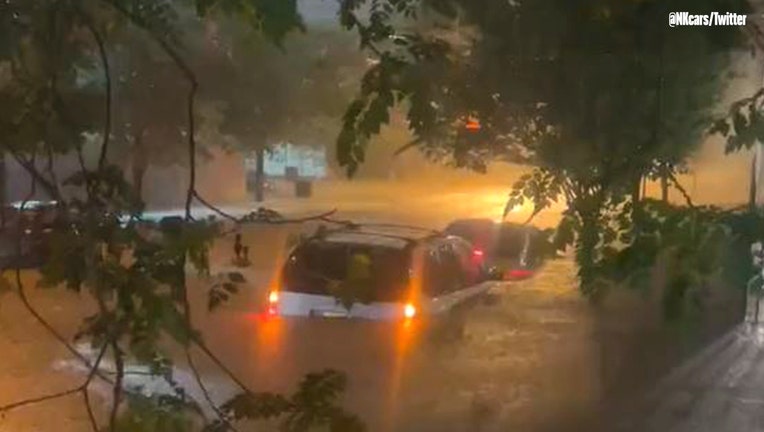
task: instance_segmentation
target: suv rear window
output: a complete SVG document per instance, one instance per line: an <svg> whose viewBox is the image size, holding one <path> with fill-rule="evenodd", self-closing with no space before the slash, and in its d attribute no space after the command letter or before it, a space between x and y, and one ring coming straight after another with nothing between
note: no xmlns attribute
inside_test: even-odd
<svg viewBox="0 0 764 432"><path fill-rule="evenodd" d="M410 263L410 251L402 249L371 245L330 242L318 240L306 243L300 246L293 252L285 266L283 274L283 282L285 291L322 295L329 295L329 282L344 280L347 274L348 265L352 256L358 254L366 255L370 258L372 275L370 283L374 284L374 301L399 301L404 298L408 284Z"/></svg>

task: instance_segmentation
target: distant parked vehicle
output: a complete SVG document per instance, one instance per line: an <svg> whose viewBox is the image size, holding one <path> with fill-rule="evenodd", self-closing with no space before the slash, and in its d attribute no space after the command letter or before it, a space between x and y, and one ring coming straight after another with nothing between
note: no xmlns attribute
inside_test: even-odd
<svg viewBox="0 0 764 432"><path fill-rule="evenodd" d="M489 219L464 219L455 221L448 225L444 231L445 233L463 238L472 243L484 258L486 266L502 269L505 273L505 280L521 280L534 276L536 272L543 262L541 249L543 241L542 231L533 226L507 222L497 223Z"/></svg>
<svg viewBox="0 0 764 432"><path fill-rule="evenodd" d="M48 241L56 215L56 201L27 201L25 202L16 202L3 207L0 217L0 267L5 268L11 268L15 267L26 268L38 267L44 263L48 253Z"/></svg>
<svg viewBox="0 0 764 432"><path fill-rule="evenodd" d="M50 252L50 238L55 224L61 222L62 211L55 201L28 201L13 203L3 207L0 216L0 268L37 268L45 264ZM148 239L157 241L167 234L180 233L183 226L183 217L175 215L159 216L147 212L138 224L138 231ZM121 222L124 226L131 220L129 216L121 216ZM75 210L69 209L69 216L77 220L77 214Z"/></svg>

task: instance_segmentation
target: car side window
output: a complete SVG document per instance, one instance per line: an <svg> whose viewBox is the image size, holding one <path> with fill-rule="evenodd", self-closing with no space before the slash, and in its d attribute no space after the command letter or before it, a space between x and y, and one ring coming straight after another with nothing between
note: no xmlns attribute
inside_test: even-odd
<svg viewBox="0 0 764 432"><path fill-rule="evenodd" d="M451 243L443 243L438 248L438 253L440 261L441 274L443 281L443 290L446 294L463 288L467 285L467 276L463 268L461 260Z"/></svg>
<svg viewBox="0 0 764 432"><path fill-rule="evenodd" d="M468 284L468 277L459 258L455 252L449 247L448 250L444 251L445 259L446 263L445 264L447 273L449 278L448 287L449 292L456 291L465 288Z"/></svg>
<svg viewBox="0 0 764 432"><path fill-rule="evenodd" d="M459 241L453 241L452 246L453 250L458 260L461 273L465 283L467 286L475 284L479 282L481 272L478 264L477 264L473 255L473 248L467 243Z"/></svg>
<svg viewBox="0 0 764 432"><path fill-rule="evenodd" d="M426 292L431 296L436 297L443 294L443 286L441 274L441 265L437 249L431 248L426 251L424 267L424 287Z"/></svg>

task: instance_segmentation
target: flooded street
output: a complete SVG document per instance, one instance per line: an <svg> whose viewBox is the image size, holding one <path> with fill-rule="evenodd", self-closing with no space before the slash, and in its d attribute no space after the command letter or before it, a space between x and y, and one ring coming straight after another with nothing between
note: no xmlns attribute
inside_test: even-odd
<svg viewBox="0 0 764 432"><path fill-rule="evenodd" d="M605 414L604 378L617 381L635 371L635 365L619 360L633 355L620 334L610 338L620 375L603 377L602 341L596 330L599 317L595 309L578 293L573 262L567 258L547 263L535 278L521 282L504 282L494 289L494 302L477 304L467 312L465 334L458 340L435 340L421 323L399 324L321 320L267 318L262 314L268 290L275 286L281 261L286 257L290 237L306 227L286 225L247 227L241 231L254 265L241 270L232 265L232 235L217 242L211 254L213 272L241 271L247 280L239 294L215 312L207 312L207 290L211 282L192 276L190 283L195 327L199 328L212 351L254 391L292 392L305 373L332 368L348 374L349 386L342 404L362 417L372 431L592 431ZM0 405L71 388L81 383L87 371L21 305L16 295L6 293L0 302L0 348L4 354L4 367L0 369ZM469 217L499 217L503 209L504 188L475 188L468 200L460 189L438 194L427 190L413 191L404 198L390 190L365 196L355 195L352 189L341 191L341 204L318 196L310 201L274 200L272 206L287 215L315 214L338 207L335 217L363 221L392 221L440 228L453 219ZM0 419L0 432L45 431L71 432L87 430L87 414L78 394L62 399L12 411ZM34 288L36 274L26 271L22 277L34 305L70 342L88 311L75 293ZM237 390L231 381L205 354L193 349L194 359L214 400L222 402ZM201 393L187 365L182 360L176 364L175 377L194 396L201 399ZM97 415L104 419L110 399L109 386L98 379L91 387L92 398L100 403ZM127 384L162 391L139 374L128 376ZM553 226L556 216L554 208L539 221L541 226ZM524 220L526 209L517 209L509 219ZM242 215L248 209L243 206L230 206L225 209ZM183 359L181 348L171 347L176 359ZM94 358L87 346L80 344L77 349ZM660 354L661 346L639 350ZM636 395L640 388L627 386L627 393ZM56 417L48 415L51 404L56 406ZM625 322L618 312L614 321ZM256 430L272 430L266 424Z"/></svg>
<svg viewBox="0 0 764 432"><path fill-rule="evenodd" d="M594 368L590 308L576 292L572 262L565 260L549 263L537 278L520 283L503 283L496 291L495 303L477 305L468 312L464 338L453 341L434 341L416 321L407 326L358 322L266 319L258 312L286 251L287 239L296 227L245 228L244 243L252 246L253 266L242 271L247 280L243 291L229 304L210 314L206 307L206 282L195 280L191 285L195 324L224 363L256 391L292 391L304 373L331 368L348 373L349 385L344 404L363 418L373 430L429 431L504 430L509 427L540 431L546 421L555 423L585 420L598 398L597 375ZM9 293L0 304L0 346L6 355L0 378L0 404L75 386L86 373L80 364L22 308L16 296ZM418 223L438 212L442 216L429 224L437 228L453 217L471 216L475 207L456 208L450 203L463 201L446 194L406 207L391 206L385 197L381 200L389 215L378 216L382 209L370 212L360 201L348 201L336 217L393 219L401 223ZM87 416L79 397L75 396L50 403L59 406L56 419L41 415L47 404L11 411L0 422L0 431L40 430L77 431L86 427ZM28 271L22 276L33 304L71 341L81 319L89 313L74 294L62 290L44 291L33 287L36 276ZM214 398L220 402L236 389L217 367L198 351L193 354ZM230 271L231 238L219 241L212 253L213 271ZM176 376L193 394L198 394L197 386L183 363L177 365ZM102 382L92 385L94 398L109 403L108 387ZM498 201L493 207L480 203L486 214L502 210ZM301 210L309 212L321 209L321 200ZM127 378L138 386L141 377ZM484 195L500 195L495 189Z"/></svg>
<svg viewBox="0 0 764 432"><path fill-rule="evenodd" d="M569 261L551 263L537 279L515 284L507 283L497 290L497 304L477 305L468 315L465 336L461 341L434 341L421 331L417 322L397 325L332 321L270 319L236 310L213 316L203 326L210 344L236 372L244 376L254 389L288 391L304 373L330 368L346 372L351 380L346 405L363 416L373 430L450 431L476 430L482 424L494 431L517 427L521 430L542 430L547 421L559 431L564 423L576 429L592 412L598 396L598 379L588 306L572 288L572 267Z"/></svg>

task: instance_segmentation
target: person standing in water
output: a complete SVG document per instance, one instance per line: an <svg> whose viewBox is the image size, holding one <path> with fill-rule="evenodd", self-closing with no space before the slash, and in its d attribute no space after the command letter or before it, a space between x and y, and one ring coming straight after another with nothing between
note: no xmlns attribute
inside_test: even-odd
<svg viewBox="0 0 764 432"><path fill-rule="evenodd" d="M238 262L241 258L241 255L243 250L242 239L241 233L237 233L235 237L234 248L235 258Z"/></svg>

